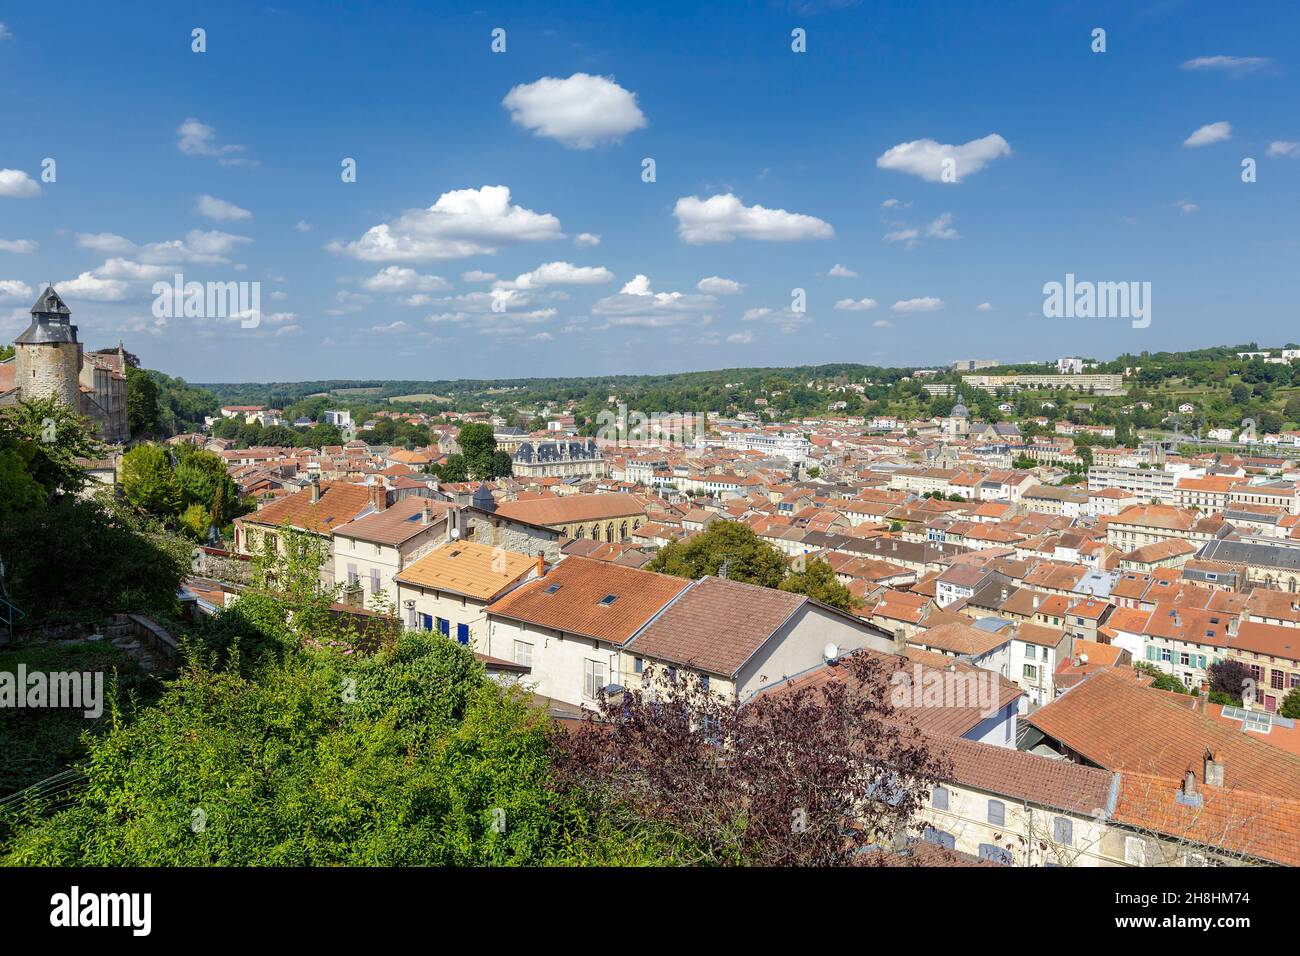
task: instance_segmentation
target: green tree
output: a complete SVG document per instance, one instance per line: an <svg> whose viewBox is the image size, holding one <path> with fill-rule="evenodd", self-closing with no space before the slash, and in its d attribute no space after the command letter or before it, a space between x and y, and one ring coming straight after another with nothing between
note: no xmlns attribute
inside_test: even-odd
<svg viewBox="0 0 1300 956"><path fill-rule="evenodd" d="M494 464L493 457L496 450L496 444L492 426L484 423L471 423L461 426L458 435L458 441L468 474L469 480L488 480L494 477L493 470Z"/></svg>
<svg viewBox="0 0 1300 956"><path fill-rule="evenodd" d="M493 453L491 460L491 478L507 477L511 476L513 467L513 461L511 455L507 452L503 450L498 450Z"/></svg>
<svg viewBox="0 0 1300 956"><path fill-rule="evenodd" d="M441 482L451 483L464 482L469 480L469 472L463 454L449 454L441 466L437 466L437 474Z"/></svg>
<svg viewBox="0 0 1300 956"><path fill-rule="evenodd" d="M74 494L82 490L87 480L85 472L78 458L100 458L104 450L92 423L55 399L38 399L26 401L0 411L0 448L14 448L24 444L32 447L26 469L29 474L51 497L61 494Z"/></svg>
<svg viewBox="0 0 1300 956"><path fill-rule="evenodd" d="M154 445L139 445L127 452L122 461L122 481L123 491L129 503L145 512L164 520L172 520L180 513L183 497L181 487L173 468L170 456L164 448Z"/></svg>
<svg viewBox="0 0 1300 956"><path fill-rule="evenodd" d="M60 496L44 508L27 511L0 522L0 556L6 565L6 580L13 602L30 614L30 624L99 621L112 612L127 611L170 613L175 607L175 592L190 565L190 546L122 504L106 490L89 500L69 495Z"/></svg>
<svg viewBox="0 0 1300 956"><path fill-rule="evenodd" d="M156 436L161 432L161 411L158 385L148 372L129 365L126 369L127 395L127 413L129 429L133 437Z"/></svg>
<svg viewBox="0 0 1300 956"><path fill-rule="evenodd" d="M781 590L805 595L818 601L846 612L850 612L862 602L854 597L846 586L839 581L830 565L826 561L809 561L803 571L791 573L780 585Z"/></svg>
<svg viewBox="0 0 1300 956"><path fill-rule="evenodd" d="M182 454L174 472L182 495L181 507L201 506L209 516L209 521L221 527L240 514L238 488L228 474L224 459L214 453L199 448Z"/></svg>
<svg viewBox="0 0 1300 956"><path fill-rule="evenodd" d="M0 523L19 513L42 507L48 499L47 491L31 474L31 464L37 453L36 444L29 442L0 438Z"/></svg>
<svg viewBox="0 0 1300 956"><path fill-rule="evenodd" d="M1293 688L1284 696L1279 709L1279 714L1284 717L1295 720L1300 718L1300 688Z"/></svg>
<svg viewBox="0 0 1300 956"><path fill-rule="evenodd" d="M693 579L718 574L725 559L727 563L727 575L730 579L774 588L780 586L786 575L786 562L781 553L760 539L749 525L730 521L716 521L705 531L694 536L685 542L672 542L660 550L646 567L650 570Z"/></svg>

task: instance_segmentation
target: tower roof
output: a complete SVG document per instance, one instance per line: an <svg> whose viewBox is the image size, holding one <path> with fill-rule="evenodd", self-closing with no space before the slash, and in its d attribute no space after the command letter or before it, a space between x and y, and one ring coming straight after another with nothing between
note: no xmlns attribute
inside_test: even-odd
<svg viewBox="0 0 1300 956"><path fill-rule="evenodd" d="M52 286L47 286L38 298L31 309L32 321L28 328L15 339L16 344L76 343L77 328L70 323L70 310Z"/></svg>
<svg viewBox="0 0 1300 956"><path fill-rule="evenodd" d="M30 310L32 315L53 315L70 316L70 310L51 285L47 285Z"/></svg>
<svg viewBox="0 0 1300 956"><path fill-rule="evenodd" d="M481 482L478 488L473 495L472 502L473 507L486 512L494 512L496 508L495 500L490 490L487 488L485 483Z"/></svg>

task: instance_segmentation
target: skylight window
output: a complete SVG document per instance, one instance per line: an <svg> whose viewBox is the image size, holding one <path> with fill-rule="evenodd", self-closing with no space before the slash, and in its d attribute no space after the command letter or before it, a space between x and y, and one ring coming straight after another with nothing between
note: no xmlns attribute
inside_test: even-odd
<svg viewBox="0 0 1300 956"><path fill-rule="evenodd" d="M600 605L608 607L614 603L617 599L617 595L610 594L601 599Z"/></svg>
<svg viewBox="0 0 1300 956"><path fill-rule="evenodd" d="M545 593L552 594L556 593L560 589L562 585L557 582L553 583L545 589Z"/></svg>

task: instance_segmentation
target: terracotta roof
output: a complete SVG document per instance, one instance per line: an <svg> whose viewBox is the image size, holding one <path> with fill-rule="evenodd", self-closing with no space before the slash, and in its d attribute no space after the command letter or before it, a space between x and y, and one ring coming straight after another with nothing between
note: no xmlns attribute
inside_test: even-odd
<svg viewBox="0 0 1300 956"><path fill-rule="evenodd" d="M336 528L351 521L365 509L371 507L370 487L338 482L322 482L319 500L313 504L311 500L312 489L307 488L289 496L272 502L254 513L239 519L244 523L253 523L278 527L287 524L295 528L322 533L331 532Z"/></svg>
<svg viewBox="0 0 1300 956"><path fill-rule="evenodd" d="M557 630L623 644L655 614L690 584L688 580L572 555L562 560L544 576L524 584L488 607L489 615L513 619ZM608 596L614 596L613 602L604 603Z"/></svg>
<svg viewBox="0 0 1300 956"><path fill-rule="evenodd" d="M536 558L474 542L464 541L446 543L408 566L395 577L398 582L459 594L480 600L489 601L536 566Z"/></svg>
<svg viewBox="0 0 1300 956"><path fill-rule="evenodd" d="M416 496L408 496L381 511L371 513L334 529L336 534L363 541L387 545L398 545L436 525L444 522L449 503ZM429 514L428 524L424 523L423 515L427 503Z"/></svg>
<svg viewBox="0 0 1300 956"><path fill-rule="evenodd" d="M646 508L645 501L638 495L620 494L583 494L507 502L498 505L496 513L509 518L541 525L565 524L570 522L609 519L644 515Z"/></svg>
<svg viewBox="0 0 1300 956"><path fill-rule="evenodd" d="M1178 779L1188 770L1201 767L1208 748L1224 766L1225 787L1287 797L1300 792L1300 758L1206 715L1197 699L1145 688L1111 670L1101 670L1054 701L1027 715L1024 720L1089 761L1107 769L1158 775Z"/></svg>
<svg viewBox="0 0 1300 956"><path fill-rule="evenodd" d="M952 736L931 736L926 741L932 753L947 759L951 767L949 779L952 783L1057 809L1087 815L1110 808L1110 793L1115 774L1109 771L1010 748L981 743Z"/></svg>
<svg viewBox="0 0 1300 956"><path fill-rule="evenodd" d="M804 595L707 576L680 593L627 647L629 652L662 661L691 666L718 675L733 677L750 657L761 648L786 621L809 600Z"/></svg>
<svg viewBox="0 0 1300 956"><path fill-rule="evenodd" d="M1247 621L1240 624L1237 635L1228 640L1228 646L1235 650L1252 652L1291 661L1300 660L1300 628L1251 621Z"/></svg>
<svg viewBox="0 0 1300 956"><path fill-rule="evenodd" d="M1000 710L1019 698L1023 692L1014 684L997 674L949 657L909 647L906 657L865 648L853 653L867 655L884 661L890 670L900 670L910 677L914 677L916 666L921 666L923 683L933 674L955 673L980 675L983 680L996 680L997 697L994 707ZM917 704L897 707L896 712L904 716L909 726L923 733L959 737L977 727L989 717L979 702L936 705L923 699ZM820 664L800 674L764 688L760 693L777 694L807 687L816 687L846 679L849 675L841 659Z"/></svg>
<svg viewBox="0 0 1300 956"><path fill-rule="evenodd" d="M909 638L909 643L956 653L960 655L982 656L1007 643L1012 639L1012 632L1009 627L1000 632L990 632L973 627L966 623L953 622L943 624L921 631Z"/></svg>
<svg viewBox="0 0 1300 956"><path fill-rule="evenodd" d="M1126 772L1122 774L1117 803L1113 815L1114 821L1176 838L1178 842L1199 844L1234 857L1258 858L1290 866L1300 865L1300 802L1290 798L1198 784L1197 791L1202 799L1199 807L1178 801L1181 779Z"/></svg>

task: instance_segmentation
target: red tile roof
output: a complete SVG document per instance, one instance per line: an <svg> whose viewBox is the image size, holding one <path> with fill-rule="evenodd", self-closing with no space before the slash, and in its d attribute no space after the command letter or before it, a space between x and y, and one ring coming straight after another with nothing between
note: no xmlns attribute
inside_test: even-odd
<svg viewBox="0 0 1300 956"><path fill-rule="evenodd" d="M568 556L543 576L525 584L488 606L488 615L517 620L556 630L623 644L655 614L690 584L688 580L576 556ZM607 604L602 601L611 594L615 599Z"/></svg>

